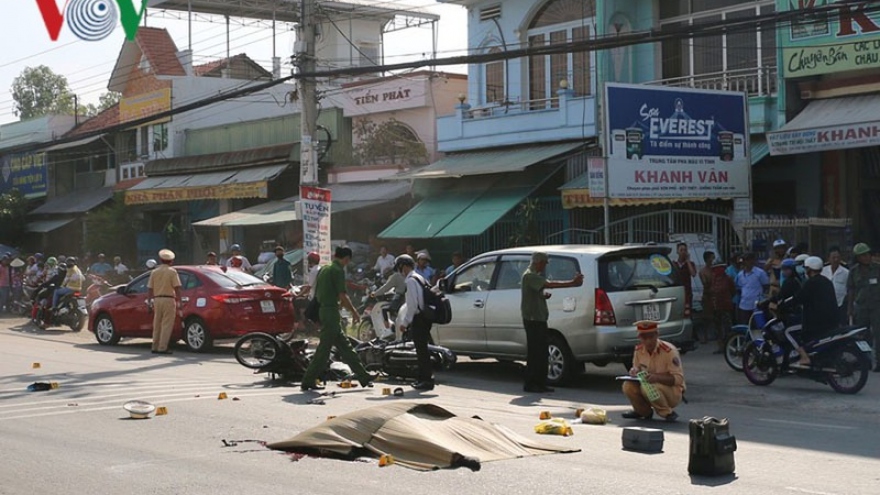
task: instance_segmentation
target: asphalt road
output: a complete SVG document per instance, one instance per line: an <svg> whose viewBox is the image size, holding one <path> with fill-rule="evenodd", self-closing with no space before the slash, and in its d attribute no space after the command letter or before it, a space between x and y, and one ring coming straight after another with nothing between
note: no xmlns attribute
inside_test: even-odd
<svg viewBox="0 0 880 495"><path fill-rule="evenodd" d="M39 331L20 320L0 319L0 494L94 493L99 494L201 494L224 493L277 494L405 493L606 494L634 493L791 494L872 494L880 491L880 400L880 374L872 373L867 387L857 396L836 395L828 386L796 378L785 378L768 387L754 387L705 347L683 357L690 403L677 409L683 418L678 424L627 422L619 417L628 407L613 377L623 371L622 366L592 367L570 387L545 396L522 395L518 365L486 361L460 362L453 371L437 376L442 384L432 392L419 395L408 391L405 398L382 397L379 388L342 390L324 405L306 404L315 394L300 392L297 386L274 386L235 363L228 345L199 356L180 349L171 356L153 356L146 341L126 341L115 347L100 347L89 332ZM478 473L463 469L423 473L396 466L378 468L376 462L351 462L307 457L298 461L249 442L226 448L221 440L282 440L333 416L391 400L414 400L434 403L461 415L476 415L531 437L541 410L572 418L575 408L592 405L608 409L611 423L603 426L575 425L573 437L543 436L542 440L581 449L579 453L552 455L486 463ZM738 441L736 476L716 478L691 477L687 474L688 442L686 419L707 416L728 417ZM665 429L664 453L649 455L621 450L621 427L638 425ZM142 399L167 408L169 414L141 421L128 419L121 405L129 399ZM27 393L26 386L36 381L59 382L58 390ZM228 394L228 400L217 400L220 391Z"/></svg>

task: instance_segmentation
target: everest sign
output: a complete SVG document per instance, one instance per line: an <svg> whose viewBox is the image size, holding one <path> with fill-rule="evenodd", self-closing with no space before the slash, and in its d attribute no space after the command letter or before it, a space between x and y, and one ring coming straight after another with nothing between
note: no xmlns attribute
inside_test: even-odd
<svg viewBox="0 0 880 495"><path fill-rule="evenodd" d="M606 87L606 147L608 158L608 196L614 198L723 198L748 197L750 193L749 137L746 114L746 96L742 93L608 83Z"/></svg>

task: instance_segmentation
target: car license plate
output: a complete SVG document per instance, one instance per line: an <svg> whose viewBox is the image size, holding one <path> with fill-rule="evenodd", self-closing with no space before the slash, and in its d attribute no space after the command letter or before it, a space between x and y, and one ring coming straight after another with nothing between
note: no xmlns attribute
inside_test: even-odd
<svg viewBox="0 0 880 495"><path fill-rule="evenodd" d="M653 303L642 305L642 318L645 320L658 321L661 319L660 312L660 308L659 304Z"/></svg>
<svg viewBox="0 0 880 495"><path fill-rule="evenodd" d="M262 300L261 302L260 300L261 308L263 313L273 313L275 312L275 308L274 303L272 300Z"/></svg>
<svg viewBox="0 0 880 495"><path fill-rule="evenodd" d="M865 341L857 341L856 344L861 351L866 352L870 352L871 348L869 344Z"/></svg>

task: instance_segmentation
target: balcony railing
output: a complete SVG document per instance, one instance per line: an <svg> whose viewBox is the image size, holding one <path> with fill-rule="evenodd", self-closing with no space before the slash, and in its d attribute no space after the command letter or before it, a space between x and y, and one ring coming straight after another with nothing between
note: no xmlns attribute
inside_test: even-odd
<svg viewBox="0 0 880 495"><path fill-rule="evenodd" d="M651 84L678 87L686 87L698 89L725 90L731 91L744 92L751 96L768 96L775 95L777 91L777 68L774 66L762 67L734 70L722 72L702 74L652 81L645 84Z"/></svg>
<svg viewBox="0 0 880 495"><path fill-rule="evenodd" d="M489 117L502 116L517 113L546 110L559 109L559 97L517 101L499 102L471 108L462 112L462 119L475 119Z"/></svg>

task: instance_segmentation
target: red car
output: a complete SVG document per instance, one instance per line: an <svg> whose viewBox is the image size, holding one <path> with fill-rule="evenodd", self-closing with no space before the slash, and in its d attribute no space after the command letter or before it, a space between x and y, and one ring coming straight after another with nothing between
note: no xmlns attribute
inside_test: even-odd
<svg viewBox="0 0 880 495"><path fill-rule="evenodd" d="M172 342L181 339L191 351L199 352L209 348L214 340L236 338L251 332L263 332L273 334L292 332L294 325L294 315L292 297L287 291L269 284L251 275L235 270L224 271L218 266L175 266L181 282L181 306L171 338ZM114 345L123 337L151 338L153 316L147 304L147 286L149 275L148 271L115 291L96 299L89 309L89 330L94 333L98 342L103 345Z"/></svg>

